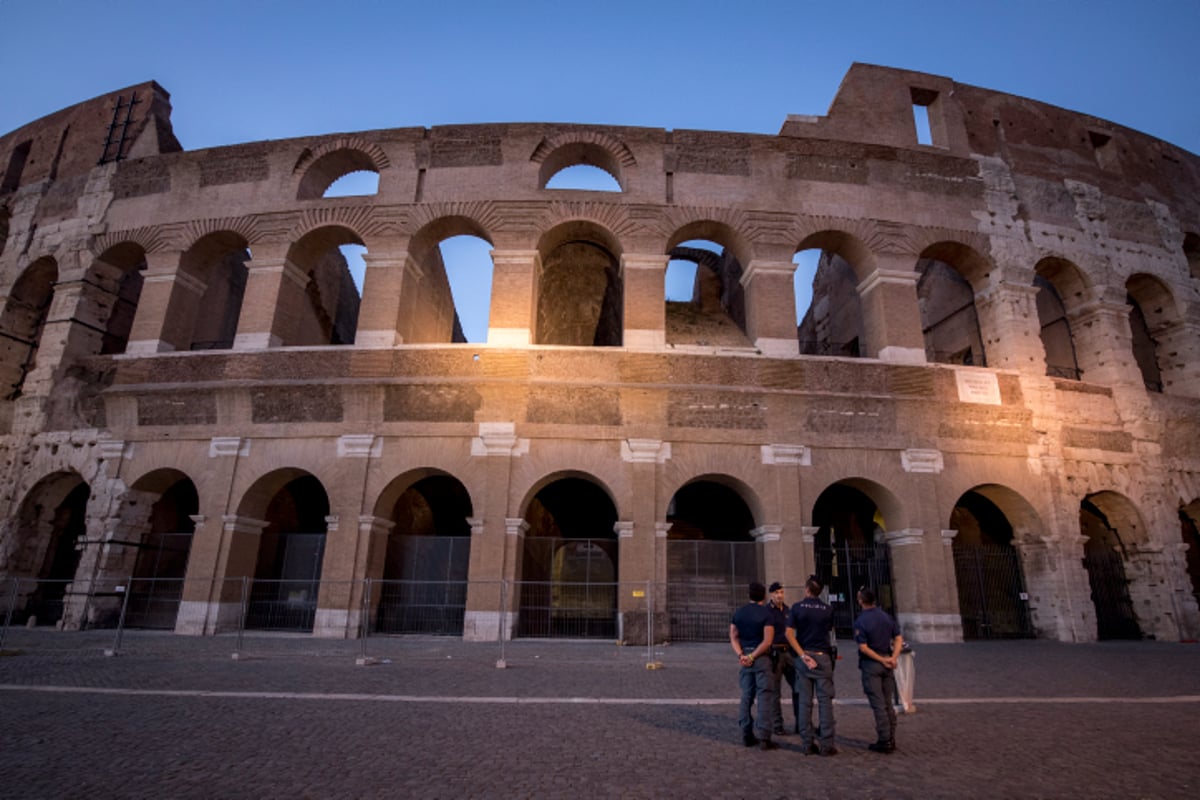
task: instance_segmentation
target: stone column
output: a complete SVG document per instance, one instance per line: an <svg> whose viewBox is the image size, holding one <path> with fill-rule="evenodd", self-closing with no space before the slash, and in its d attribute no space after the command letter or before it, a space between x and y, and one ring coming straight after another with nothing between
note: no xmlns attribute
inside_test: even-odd
<svg viewBox="0 0 1200 800"><path fill-rule="evenodd" d="M143 286L132 325L126 353L132 355L140 355L189 349L201 300L207 288L205 283L180 268L182 253L178 251L146 253L146 267Z"/></svg>
<svg viewBox="0 0 1200 800"><path fill-rule="evenodd" d="M631 501L628 509L621 509L630 521L617 523L619 542L619 562L618 573L620 580L618 609L621 616L621 638L628 644L645 644L647 640L647 604L654 601L654 584L659 582L660 564L665 564L665 556L659 552L660 543L655 535L658 513L656 506L658 466L671 457L671 444L655 439L628 439L621 443L621 457L630 473ZM666 639L662 626L667 624L664 608L655 604L653 622L655 639Z"/></svg>
<svg viewBox="0 0 1200 800"><path fill-rule="evenodd" d="M1068 311L1068 319L1073 336L1078 364L1084 381L1109 385L1144 386L1143 377L1134 357L1129 317L1130 307L1122 300L1100 298Z"/></svg>
<svg viewBox="0 0 1200 800"><path fill-rule="evenodd" d="M762 572L761 577L765 584L769 585L773 582L778 581L786 586L786 583L779 574L782 571L780 567L785 561L782 554L781 536L783 529L783 525L773 524L766 524L751 530L750 534L760 546Z"/></svg>
<svg viewBox="0 0 1200 800"><path fill-rule="evenodd" d="M382 596L382 586L381 581L384 575L389 536L396 525L394 521L368 514L358 517L358 536L360 543L360 552L366 553L365 575L370 584L363 587L363 593L369 592L369 596L359 597L360 605L353 608L351 612L351 629L361 635L362 618L358 618L364 606L368 617L366 624L369 632L374 629L379 603ZM472 524L472 532L474 532L474 520L469 520Z"/></svg>
<svg viewBox="0 0 1200 800"><path fill-rule="evenodd" d="M740 281L744 289L747 332L755 347L765 355L773 357L791 357L799 355L799 348L793 279L796 265L789 261L774 262L755 259L746 266Z"/></svg>
<svg viewBox="0 0 1200 800"><path fill-rule="evenodd" d="M921 364L926 363L924 337L916 288L918 275L913 268L913 259L909 256L880 256L876 257L880 266L857 286L863 315L863 356L896 363Z"/></svg>
<svg viewBox="0 0 1200 800"><path fill-rule="evenodd" d="M623 343L625 347L635 349L662 349L665 345L665 275L669 258L665 255L650 255L626 254L621 257L621 269L624 309L623 316L624 320Z"/></svg>
<svg viewBox="0 0 1200 800"><path fill-rule="evenodd" d="M515 583L520 577L523 538L528 526L521 518L509 518L509 494L512 460L528 451L528 440L519 439L515 433L515 424L510 422L488 422L479 424L479 435L472 442L472 458L484 458L484 484L481 507L475 510L481 523L472 529L468 592L464 623L464 639L468 641L498 641L501 636L510 637L515 627L515 611L519 606Z"/></svg>
<svg viewBox="0 0 1200 800"><path fill-rule="evenodd" d="M370 249L362 255L365 266L362 296L355 340L355 346L389 348L404 343L404 338L400 331L400 312L402 299L405 294L405 277L409 270L418 270L417 266L407 251L407 240L372 242Z"/></svg>
<svg viewBox="0 0 1200 800"><path fill-rule="evenodd" d="M1195 602L1185 570L1173 557L1177 549L1174 545L1168 547L1155 543L1141 543L1128 547L1126 566L1130 598L1135 609L1143 635L1166 641L1196 638L1197 624Z"/></svg>
<svg viewBox="0 0 1200 800"><path fill-rule="evenodd" d="M489 316L488 344L503 346L527 346L536 340L537 299L542 268L540 254L535 250L492 250L493 268L492 294Z"/></svg>
<svg viewBox="0 0 1200 800"><path fill-rule="evenodd" d="M771 467L775 477L776 516L783 521L780 541L777 550L778 562L766 564L764 578L768 583L777 580L789 590L789 603L800 599L807 577L815 572L815 559L812 540L805 542L801 521L803 516L800 493L800 469L811 465L811 453L805 445L787 444L761 445L761 459L763 464Z"/></svg>
<svg viewBox="0 0 1200 800"><path fill-rule="evenodd" d="M1031 285L998 282L976 296L975 305L982 336L987 366L991 368L1016 370L1036 375L1046 375L1045 350L1041 340L1040 323L1036 304L1037 288Z"/></svg>
<svg viewBox="0 0 1200 800"><path fill-rule="evenodd" d="M306 272L292 263L286 256L288 248L286 244L271 245L255 244L253 251L254 256L248 264L248 276L234 343L234 350L250 350L284 346L290 343L293 333L293 320L302 313L307 302L306 289L309 278Z"/></svg>
<svg viewBox="0 0 1200 800"><path fill-rule="evenodd" d="M961 616L957 607L957 594L952 571L948 576L943 573L945 558L943 541L927 542L924 529L909 528L885 533L884 540L889 546L897 617L906 638L916 642L958 642L962 640ZM943 596L949 590L950 598Z"/></svg>
<svg viewBox="0 0 1200 800"><path fill-rule="evenodd" d="M1065 642L1083 642L1096 640L1097 623L1088 575L1082 561L1083 549L1088 537L1080 535L1033 536L1024 531L1014 530L1014 544L1020 557L1030 604L1031 617L1038 636Z"/></svg>

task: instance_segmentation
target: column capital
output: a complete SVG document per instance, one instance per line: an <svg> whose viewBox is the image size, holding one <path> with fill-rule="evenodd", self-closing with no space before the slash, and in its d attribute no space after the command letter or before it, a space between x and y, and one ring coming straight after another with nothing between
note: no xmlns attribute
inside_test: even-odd
<svg viewBox="0 0 1200 800"><path fill-rule="evenodd" d="M670 522L661 521L655 523L655 538L667 538L669 531L673 524Z"/></svg>
<svg viewBox="0 0 1200 800"><path fill-rule="evenodd" d="M802 526L801 529L802 541L807 544L811 544L815 542L815 536L820 532L820 527L814 526Z"/></svg>
<svg viewBox="0 0 1200 800"><path fill-rule="evenodd" d="M259 535L270 523L266 521L253 519L248 517L243 517L239 515L222 515L223 528L226 532Z"/></svg>
<svg viewBox="0 0 1200 800"><path fill-rule="evenodd" d="M856 290L860 296L868 293L885 284L904 286L910 286L915 290L919 277L914 270L895 270L878 268L857 285Z"/></svg>
<svg viewBox="0 0 1200 800"><path fill-rule="evenodd" d="M395 527L395 522L391 520L371 515L360 515L358 519L359 529L359 534L364 535L381 534L388 535Z"/></svg>
<svg viewBox="0 0 1200 800"><path fill-rule="evenodd" d="M925 535L925 531L917 528L908 528L884 533L884 541L891 547L900 547L922 544Z"/></svg>
<svg viewBox="0 0 1200 800"><path fill-rule="evenodd" d="M752 259L744 268L739 281L744 288L759 275L774 275L792 280L796 269L796 263L789 261L770 261L758 259Z"/></svg>
<svg viewBox="0 0 1200 800"><path fill-rule="evenodd" d="M771 525L762 525L750 531L755 540L759 542L771 542L780 541L783 525L773 524Z"/></svg>
<svg viewBox="0 0 1200 800"><path fill-rule="evenodd" d="M952 546L954 538L959 534L959 530L943 529L941 532L942 541L945 546Z"/></svg>
<svg viewBox="0 0 1200 800"><path fill-rule="evenodd" d="M505 524L506 534L510 536L524 537L531 526L527 521L522 518L505 518Z"/></svg>
<svg viewBox="0 0 1200 800"><path fill-rule="evenodd" d="M614 523L613 529L619 539L628 539L633 537L635 528L635 523L631 521L619 521Z"/></svg>

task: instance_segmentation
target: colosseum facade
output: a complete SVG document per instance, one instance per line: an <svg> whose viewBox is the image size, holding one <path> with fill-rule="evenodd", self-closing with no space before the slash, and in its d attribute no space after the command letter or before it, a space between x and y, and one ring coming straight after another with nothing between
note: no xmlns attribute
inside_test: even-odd
<svg viewBox="0 0 1200 800"><path fill-rule="evenodd" d="M628 642L720 638L751 577L799 588L811 572L824 576L844 628L857 584L872 583L915 642L991 637L1194 639L1200 634L1200 157L1115 123L924 73L854 64L824 117L788 116L777 135L542 123L402 128L184 150L171 130L169 94L151 81L66 108L0 137L0 371L0 584L9 621L76 629L122 623L207 635L242 627L291 629L328 637L423 631L486 641L509 636L606 637ZM440 245L461 234L486 241L491 259L487 341L465 342ZM619 191L547 187L563 169L583 165L609 173ZM810 309L798 316L793 282L800 251L820 252ZM332 197L330 185L356 171L378 176L375 193ZM667 300L665 275L677 262L695 269L691 297ZM342 246L366 248L359 282Z"/></svg>

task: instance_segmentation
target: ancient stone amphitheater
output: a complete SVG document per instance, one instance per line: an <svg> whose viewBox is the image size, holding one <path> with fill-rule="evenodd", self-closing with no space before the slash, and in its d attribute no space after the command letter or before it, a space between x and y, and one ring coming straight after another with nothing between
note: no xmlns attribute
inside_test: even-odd
<svg viewBox="0 0 1200 800"><path fill-rule="evenodd" d="M536 123L379 130L183 151L171 130L168 92L150 82L60 110L0 138L0 371L0 611L8 624L165 627L187 635L267 627L338 637L388 633L676 640L720 639L749 578L784 582L794 599L809 573L823 575L844 628L859 584L873 584L914 641L993 637L1193 639L1200 631L1195 595L1200 582L1200 157L1109 121L926 74L855 64L824 117L787 116L778 135ZM464 342L441 244L467 234L490 246L490 307L485 341ZM606 171L620 191L547 187L566 167ZM797 252L819 251L811 308L796 310ZM345 175L376 173L375 193L335 197L328 189ZM667 301L667 265L694 268L692 297ZM366 247L361 293L341 248Z"/></svg>

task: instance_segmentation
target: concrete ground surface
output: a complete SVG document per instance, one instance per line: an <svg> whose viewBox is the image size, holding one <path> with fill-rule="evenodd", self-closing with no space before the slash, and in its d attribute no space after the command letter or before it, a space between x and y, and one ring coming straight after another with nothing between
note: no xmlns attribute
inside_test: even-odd
<svg viewBox="0 0 1200 800"><path fill-rule="evenodd" d="M1200 796L1200 644L1113 642L1079 645L1026 641L917 646L916 713L900 717L896 754L868 752L874 729L848 643L836 671L838 756L802 756L796 736L779 738L779 751L744 749L737 726L737 664L727 644L622 647L609 642L519 641L500 646L437 638L381 638L362 643L287 636L191 637L128 631L112 658L113 632L66 633L14 628L6 637L0 664L0 798L230 798L715 797L794 798L1060 797L1179 798ZM785 699L785 723L791 729L790 703Z"/></svg>

